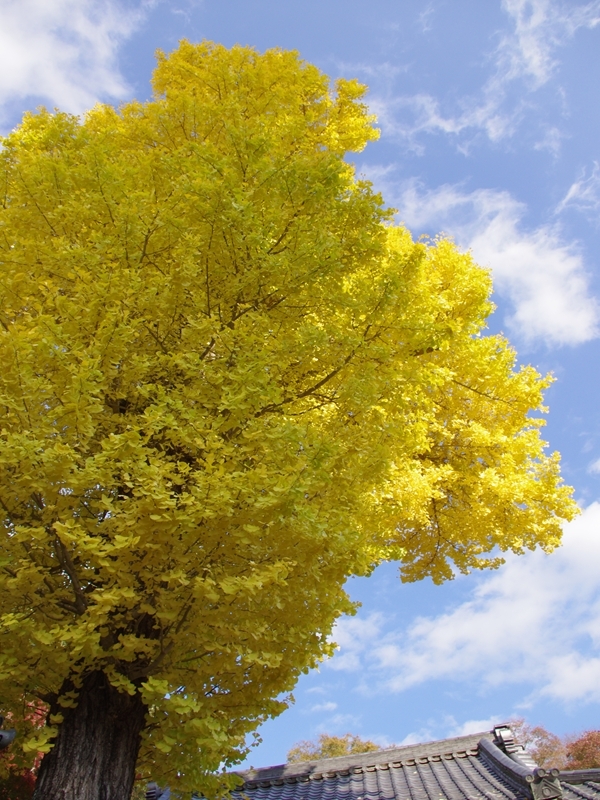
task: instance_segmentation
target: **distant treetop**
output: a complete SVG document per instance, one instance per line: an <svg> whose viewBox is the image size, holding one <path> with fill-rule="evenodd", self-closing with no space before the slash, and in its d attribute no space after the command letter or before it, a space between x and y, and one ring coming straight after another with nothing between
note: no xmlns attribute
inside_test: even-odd
<svg viewBox="0 0 600 800"><path fill-rule="evenodd" d="M341 736L335 736L323 733L319 735L317 741L302 740L294 745L287 755L287 761L291 763L326 758L331 758L358 753L374 752L382 748L373 741L362 739L358 736L347 733Z"/></svg>

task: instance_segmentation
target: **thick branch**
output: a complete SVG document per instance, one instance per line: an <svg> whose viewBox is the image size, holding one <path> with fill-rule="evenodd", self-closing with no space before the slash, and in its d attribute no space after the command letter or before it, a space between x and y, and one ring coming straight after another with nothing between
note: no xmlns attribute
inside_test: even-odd
<svg viewBox="0 0 600 800"><path fill-rule="evenodd" d="M255 416L259 417L269 412L276 411L285 405L304 398L314 393L331 380L350 362L356 353L355 349L347 356L341 364L325 376L315 384L309 388L293 396L287 397L279 403L269 405L257 412Z"/></svg>
<svg viewBox="0 0 600 800"><path fill-rule="evenodd" d="M55 536L55 542L57 550L57 556L63 569L69 577L75 598L75 606L78 615L82 615L87 610L87 601L80 582L77 575L75 566L67 549L58 536Z"/></svg>

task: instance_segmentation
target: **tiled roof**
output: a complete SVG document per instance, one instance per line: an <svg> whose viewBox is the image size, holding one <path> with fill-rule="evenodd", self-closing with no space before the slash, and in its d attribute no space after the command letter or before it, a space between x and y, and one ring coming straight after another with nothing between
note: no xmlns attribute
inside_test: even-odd
<svg viewBox="0 0 600 800"><path fill-rule="evenodd" d="M412 745L345 757L296 763L247 771L238 773L245 783L233 795L234 800L484 800L600 800L600 769L568 772L548 771L539 768L521 746L516 744L508 726L498 726L494 731L418 745Z"/></svg>

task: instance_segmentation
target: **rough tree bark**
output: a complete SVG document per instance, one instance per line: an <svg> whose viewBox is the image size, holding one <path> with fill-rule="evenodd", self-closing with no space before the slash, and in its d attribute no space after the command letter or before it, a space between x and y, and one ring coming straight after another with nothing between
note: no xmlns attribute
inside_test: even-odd
<svg viewBox="0 0 600 800"><path fill-rule="evenodd" d="M97 671L86 676L81 687L76 708L55 708L65 716L52 750L42 760L32 800L129 800L135 777L135 767L147 710L139 694L133 696L119 692L109 684L104 673Z"/></svg>

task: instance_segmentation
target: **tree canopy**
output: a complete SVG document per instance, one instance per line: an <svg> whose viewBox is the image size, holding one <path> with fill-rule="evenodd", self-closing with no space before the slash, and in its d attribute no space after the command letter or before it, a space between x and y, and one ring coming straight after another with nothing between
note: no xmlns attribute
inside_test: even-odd
<svg viewBox="0 0 600 800"><path fill-rule="evenodd" d="M345 158L378 136L363 100L365 88L353 80L330 81L295 53L183 42L169 57L159 52L151 102L96 106L82 120L58 111L32 113L2 142L0 236L0 504L4 512L0 551L0 707L19 719L25 701L42 699L51 709L43 731L20 729L25 750L54 752L90 699L115 690L143 731L139 770L151 758L154 777L176 787L211 790L210 773L242 758L247 737L264 719L281 711L298 676L332 652L328 636L337 617L354 609L343 587L349 575L368 575L382 560L398 560L403 580L447 580L455 573L499 565L502 552L559 545L562 522L577 510L560 477L558 454L546 455L540 433L543 389L551 382L530 367L517 367L515 354L504 337L483 334L492 307L490 274L446 239L415 242Z"/></svg>
<svg viewBox="0 0 600 800"><path fill-rule="evenodd" d="M374 742L349 733L338 736L322 733L316 741L304 740L296 743L287 754L287 761L292 763L325 758L330 758L359 753L374 752L382 748Z"/></svg>
<svg viewBox="0 0 600 800"><path fill-rule="evenodd" d="M562 770L572 770L600 768L600 730L589 730L560 737L541 726L531 726L521 718L511 720L510 724L515 732L517 741L525 746L539 766L546 768L556 767Z"/></svg>
<svg viewBox="0 0 600 800"><path fill-rule="evenodd" d="M566 764L566 769L587 769L600 768L600 730L588 730L576 736L567 737L566 744L567 755Z"/></svg>
<svg viewBox="0 0 600 800"><path fill-rule="evenodd" d="M522 718L518 718L510 720L510 725L515 734L516 741L524 746L528 751L537 765L544 768L556 767L560 769L566 769L566 747L565 740L547 729L540 725L533 726L529 724Z"/></svg>

